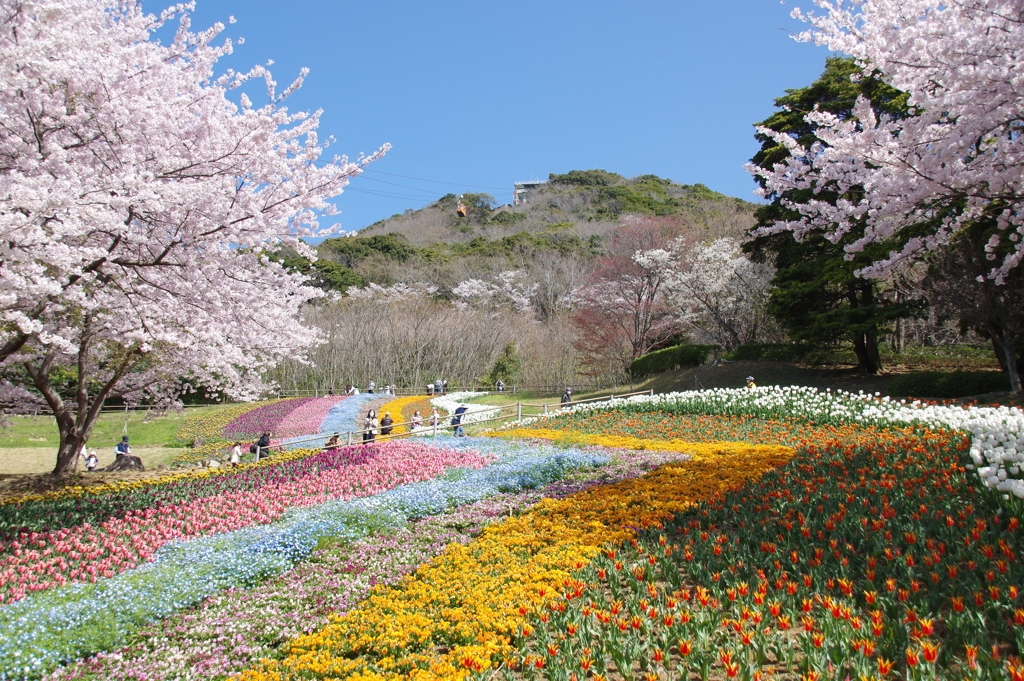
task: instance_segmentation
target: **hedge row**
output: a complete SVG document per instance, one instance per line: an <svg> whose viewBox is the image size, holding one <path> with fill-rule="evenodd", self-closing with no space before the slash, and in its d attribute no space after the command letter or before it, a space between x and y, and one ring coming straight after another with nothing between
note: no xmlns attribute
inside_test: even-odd
<svg viewBox="0 0 1024 681"><path fill-rule="evenodd" d="M633 378L640 378L672 370L684 366L697 366L706 363L710 354L720 347L716 345L678 345L649 353L634 360L629 367Z"/></svg>

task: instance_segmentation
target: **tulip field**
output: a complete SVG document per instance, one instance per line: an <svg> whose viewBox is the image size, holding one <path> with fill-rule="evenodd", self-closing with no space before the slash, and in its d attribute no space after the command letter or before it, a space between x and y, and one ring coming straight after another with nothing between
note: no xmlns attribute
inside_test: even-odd
<svg viewBox="0 0 1024 681"><path fill-rule="evenodd" d="M1016 409L945 407L799 389L757 388L637 397L564 410L472 437L417 437L321 450L294 449L239 468L180 473L146 481L80 488L5 500L0 506L0 679L566 679L879 679L1024 679L1024 483L1024 414ZM263 403L186 425L184 437L212 439L270 429L285 439L335 430L352 422L366 401L334 397ZM422 398L400 398L385 405L395 417Z"/></svg>
<svg viewBox="0 0 1024 681"><path fill-rule="evenodd" d="M290 445L292 441L315 435L350 430L356 427L357 416L364 405L379 396L372 394L362 394L353 396L331 396L274 400L230 406L205 415L187 420L176 434L175 439L180 442L194 444L192 448L184 450L175 460L176 465L192 464L204 461L228 449L236 440L247 444L258 439L263 432L274 433L272 444L291 449L302 445Z"/></svg>

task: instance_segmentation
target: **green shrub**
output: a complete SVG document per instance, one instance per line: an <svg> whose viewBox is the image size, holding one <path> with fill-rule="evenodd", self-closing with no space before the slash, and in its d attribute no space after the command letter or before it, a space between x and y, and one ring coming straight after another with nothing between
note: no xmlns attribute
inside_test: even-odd
<svg viewBox="0 0 1024 681"><path fill-rule="evenodd" d="M734 361L798 361L806 353L806 348L800 345L791 343L756 343L754 344L741 344L733 351L725 355L726 359Z"/></svg>
<svg viewBox="0 0 1024 681"><path fill-rule="evenodd" d="M957 371L953 372L919 371L895 377L888 383L887 392L892 396L899 397L958 398L1000 391L1010 390L1009 379L1006 373L991 371Z"/></svg>
<svg viewBox="0 0 1024 681"><path fill-rule="evenodd" d="M678 345L643 355L632 362L630 368L631 375L635 378L639 378L668 371L684 366L696 366L706 363L710 354L720 346L715 345Z"/></svg>

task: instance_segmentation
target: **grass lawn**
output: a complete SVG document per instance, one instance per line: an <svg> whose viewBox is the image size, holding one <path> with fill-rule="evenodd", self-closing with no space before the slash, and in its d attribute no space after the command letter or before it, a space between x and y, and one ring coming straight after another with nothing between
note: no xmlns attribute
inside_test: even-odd
<svg viewBox="0 0 1024 681"><path fill-rule="evenodd" d="M173 445L174 434L186 418L212 412L221 409L221 405L188 408L179 413L170 412L159 416L151 415L147 418L145 410L129 412L126 431L133 447ZM55 452L59 442L59 435L53 416L7 416L11 426L0 430L0 450L8 448L44 448ZM126 420L124 411L101 414L90 438L88 446L100 452L113 449L125 431Z"/></svg>
<svg viewBox="0 0 1024 681"><path fill-rule="evenodd" d="M56 446L52 447L0 447L0 475L17 475L49 473L56 463ZM139 456L149 471L161 465L169 466L173 458L179 453L181 449L149 445L151 446L134 446L132 450L133 455ZM94 448L97 453L100 469L114 462L113 443L109 446L97 444ZM84 473L84 461L79 464L79 471Z"/></svg>
<svg viewBox="0 0 1024 681"><path fill-rule="evenodd" d="M480 404L487 404L499 406L514 405L520 402L534 404L557 404L560 398L560 394L532 392L518 392L514 394L510 391L503 392L491 392L486 395L481 396L468 400L469 403Z"/></svg>

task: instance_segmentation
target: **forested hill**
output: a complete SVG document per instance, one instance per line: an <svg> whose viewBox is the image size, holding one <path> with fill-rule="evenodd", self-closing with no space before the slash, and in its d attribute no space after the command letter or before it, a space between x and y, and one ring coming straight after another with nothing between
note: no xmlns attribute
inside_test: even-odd
<svg viewBox="0 0 1024 681"><path fill-rule="evenodd" d="M538 266L569 266L574 261L589 261L601 254L612 231L623 224L625 216L656 217L707 238L741 235L752 226L755 204L712 191L702 184L682 185L649 174L630 179L601 169L550 175L547 182L531 190L522 206L500 205L488 194L463 194L461 199L468 209L465 218L457 214L458 197L449 193L428 206L384 219L360 231L357 236L327 239L316 248L321 260L314 265L286 253L282 255L290 266L307 271L315 284L340 291L352 285L424 282L445 288L463 280L512 269L531 270Z"/></svg>
<svg viewBox="0 0 1024 681"><path fill-rule="evenodd" d="M630 179L602 170L588 170L550 176L547 183L530 191L526 203L519 206L503 205L495 207L495 198L485 194L464 194L462 199L469 209L466 218L456 215L457 196L450 194L424 208L382 220L361 231L360 237L392 233L402 234L413 245L419 247L445 243L466 243L478 237L497 239L522 232L536 234L557 231L567 232L585 239L593 235L604 236L618 225L623 214L675 216L695 228L716 231L733 229L738 214L748 218L755 204L714 192L703 185L680 185L653 175L645 175Z"/></svg>

